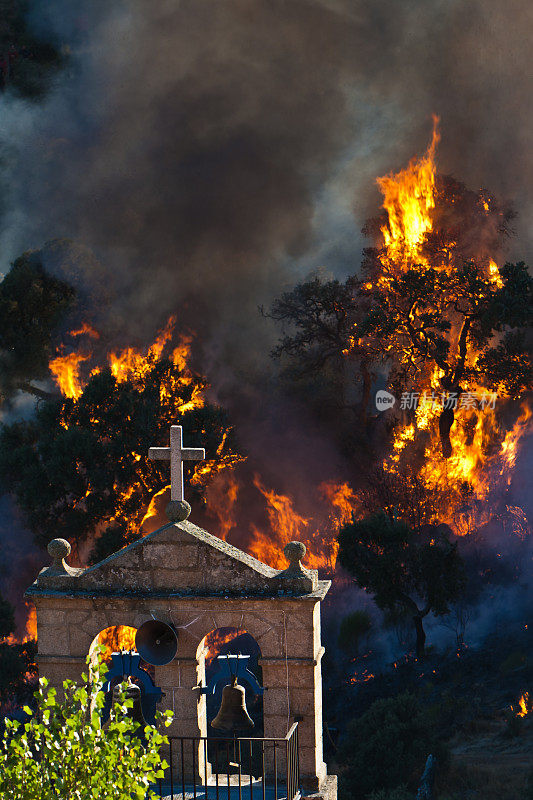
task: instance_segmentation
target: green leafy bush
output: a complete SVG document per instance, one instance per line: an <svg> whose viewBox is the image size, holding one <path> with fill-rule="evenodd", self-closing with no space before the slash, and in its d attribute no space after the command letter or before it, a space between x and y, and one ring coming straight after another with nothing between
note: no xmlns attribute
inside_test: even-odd
<svg viewBox="0 0 533 800"><path fill-rule="evenodd" d="M344 795L352 800L367 800L372 792L398 790L405 785L410 791L415 791L429 753L435 754L440 763L443 758L437 735L437 727L432 713L423 707L418 699L412 694L404 693L393 698L377 700L361 717L352 720L348 728L346 737L339 750L338 758L341 785Z"/></svg>
<svg viewBox="0 0 533 800"><path fill-rule="evenodd" d="M14 800L110 800L144 800L155 796L147 790L163 774L168 764L160 758L160 747L169 740L158 731L159 723L170 724L171 714L158 715L157 726L146 726L143 733L127 713L133 701L126 700L123 687L111 711L109 722L102 726L101 712L104 704L103 679L106 669L100 664L82 677L82 685L64 680L63 687L64 695L61 699L45 678L41 678L39 690L35 694L37 708L35 712L26 706L24 710L30 717L26 723L6 720L6 729L0 745L0 796Z"/></svg>

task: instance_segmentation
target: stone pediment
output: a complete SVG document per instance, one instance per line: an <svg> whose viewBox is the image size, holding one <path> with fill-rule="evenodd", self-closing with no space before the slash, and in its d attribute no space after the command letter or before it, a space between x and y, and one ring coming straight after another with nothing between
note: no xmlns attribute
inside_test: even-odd
<svg viewBox="0 0 533 800"><path fill-rule="evenodd" d="M70 568L54 551L55 563L41 572L29 591L30 594L59 593L93 595L116 595L124 594L230 596L300 595L311 594L320 587L316 570L304 570L300 564L301 552L286 550L292 565L286 570L276 570L188 521L183 521L166 525L93 566L83 569Z"/></svg>

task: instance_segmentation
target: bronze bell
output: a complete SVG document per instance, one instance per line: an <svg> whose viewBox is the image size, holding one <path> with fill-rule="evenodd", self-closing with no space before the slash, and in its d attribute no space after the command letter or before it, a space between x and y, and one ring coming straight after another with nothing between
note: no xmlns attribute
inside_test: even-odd
<svg viewBox="0 0 533 800"><path fill-rule="evenodd" d="M227 685L223 688L221 705L217 715L211 723L212 728L234 732L238 730L250 729L254 727L254 723L247 711L245 699L245 688L237 683L237 678L235 675L231 685Z"/></svg>
<svg viewBox="0 0 533 800"><path fill-rule="evenodd" d="M139 686L132 682L131 678L128 678L128 683L125 689L125 693L124 700L133 700L133 707L127 709L127 716L134 722L140 726L135 731L135 735L139 738L144 739L144 730L147 725L142 709L141 696L141 690ZM113 707L118 700L120 692L120 683L113 688L113 697L112 701Z"/></svg>

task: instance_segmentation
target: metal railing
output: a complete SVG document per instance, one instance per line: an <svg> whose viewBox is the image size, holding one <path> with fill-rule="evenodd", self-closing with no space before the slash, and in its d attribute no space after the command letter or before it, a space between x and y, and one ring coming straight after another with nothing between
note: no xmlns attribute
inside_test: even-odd
<svg viewBox="0 0 533 800"><path fill-rule="evenodd" d="M294 723L285 738L170 737L166 757L170 765L154 790L161 800L300 800L300 788L298 741L298 723Z"/></svg>

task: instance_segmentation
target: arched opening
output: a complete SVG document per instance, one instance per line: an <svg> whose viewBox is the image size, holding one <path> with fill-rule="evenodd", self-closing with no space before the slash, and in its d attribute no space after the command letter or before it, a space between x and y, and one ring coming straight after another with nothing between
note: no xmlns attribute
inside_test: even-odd
<svg viewBox="0 0 533 800"><path fill-rule="evenodd" d="M102 647L102 660L107 664L111 663L111 655L116 652L135 651L135 637L137 629L133 627L125 625L117 625L111 626L101 631L97 635L93 640L89 649L89 655L91 658L91 664L94 664L96 659L96 650L98 646Z"/></svg>
<svg viewBox="0 0 533 800"><path fill-rule="evenodd" d="M198 647L197 656L200 670L205 669L207 735L212 742L209 751L209 760L212 771L226 774L238 771L238 762L241 761L241 769L249 774L259 774L260 768L259 762L254 753L250 763L251 749L237 755L239 745L231 745L231 738L248 737L259 738L263 736L264 727L263 716L263 696L259 690L262 686L262 670L260 664L261 650L253 636L242 628L223 627L215 629L205 636ZM231 684L231 675L237 673L237 684L244 687L246 710L253 723L253 728L244 729L234 728L215 728L211 725L221 710L224 687ZM246 658L233 661L229 664L225 656L245 656Z"/></svg>
<svg viewBox="0 0 533 800"><path fill-rule="evenodd" d="M116 685L127 679L139 686L141 693L141 704L145 720L149 723L155 722L156 704L161 701L162 692L154 683L154 667L143 660L135 649L135 636L138 629L125 625L118 625L108 627L95 636L90 646L89 651L91 666L95 664L98 645L102 648L102 661L109 667L105 679L104 688L106 699L102 714L104 720L108 719L113 691Z"/></svg>

